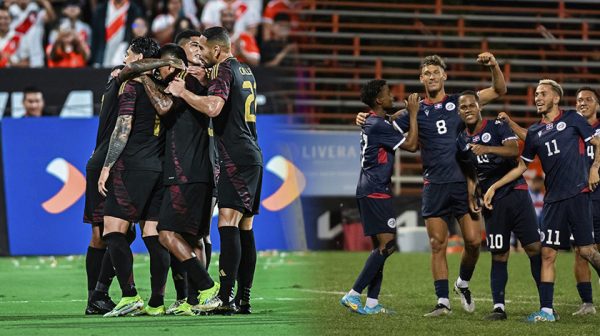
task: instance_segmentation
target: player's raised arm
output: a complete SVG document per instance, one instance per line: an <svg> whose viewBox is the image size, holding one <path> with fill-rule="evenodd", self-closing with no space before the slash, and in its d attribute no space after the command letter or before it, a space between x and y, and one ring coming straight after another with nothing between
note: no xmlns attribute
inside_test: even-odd
<svg viewBox="0 0 600 336"><path fill-rule="evenodd" d="M519 151L518 144L516 140L506 140L502 146L488 146L477 144L470 144L470 148L473 153L478 156L488 154L493 154L504 157L516 157L519 155Z"/></svg>
<svg viewBox="0 0 600 336"><path fill-rule="evenodd" d="M159 87L159 85L148 76L142 76L141 79L144 89L157 113L161 116L166 115L170 111L173 106L173 100L168 95L164 93L164 88Z"/></svg>
<svg viewBox="0 0 600 336"><path fill-rule="evenodd" d="M214 95L204 96L200 96L193 93L185 88L185 82L181 78L176 78L170 82L165 92L170 93L176 97L180 97L196 110L210 117L215 117L219 115L225 103L225 99L219 96Z"/></svg>
<svg viewBox="0 0 600 336"><path fill-rule="evenodd" d="M511 129L517 136L517 137L523 141L525 141L526 135L527 133L527 129L522 127L512 120L509 115L505 112L500 112L497 117L497 119L507 123L507 124Z"/></svg>
<svg viewBox="0 0 600 336"><path fill-rule="evenodd" d="M483 199L485 207L491 210L493 209L491 203L496 190L509 183L521 177L523 173L527 170L527 164L521 157L518 161L518 166L514 168L505 175L499 180L491 186L485 194Z"/></svg>
<svg viewBox="0 0 600 336"><path fill-rule="evenodd" d="M355 122L357 126L361 126L364 125L369 114L368 112L359 112L356 117Z"/></svg>
<svg viewBox="0 0 600 336"><path fill-rule="evenodd" d="M142 59L131 63L127 65L118 73L118 77L121 82L134 78L145 72L165 66L170 66L179 69L185 69L185 65L182 60L176 59L159 59L149 58L147 59Z"/></svg>
<svg viewBox="0 0 600 336"><path fill-rule="evenodd" d="M408 101L407 108L409 112L410 132L409 131L405 142L400 146L403 149L411 152L415 152L418 147L418 136L417 115L419 108L419 97L417 93L413 93L408 97Z"/></svg>
<svg viewBox="0 0 600 336"><path fill-rule="evenodd" d="M482 90L478 92L479 100L482 105L486 105L497 98L506 94L507 90L506 83L502 72L493 54L488 52L484 52L479 54L477 59L477 63L481 64L489 68L491 72L492 76L492 86L488 88Z"/></svg>

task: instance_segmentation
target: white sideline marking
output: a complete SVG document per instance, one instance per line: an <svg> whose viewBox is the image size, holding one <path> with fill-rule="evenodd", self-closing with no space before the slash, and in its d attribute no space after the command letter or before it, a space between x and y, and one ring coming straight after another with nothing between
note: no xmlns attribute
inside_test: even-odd
<svg viewBox="0 0 600 336"><path fill-rule="evenodd" d="M40 303L68 303L83 302L87 302L87 300L79 299L73 299L71 300L20 300L0 301L0 304L19 304ZM309 298L298 298L282 297L270 298L258 297L256 298L252 298L252 301L295 301L312 300Z"/></svg>

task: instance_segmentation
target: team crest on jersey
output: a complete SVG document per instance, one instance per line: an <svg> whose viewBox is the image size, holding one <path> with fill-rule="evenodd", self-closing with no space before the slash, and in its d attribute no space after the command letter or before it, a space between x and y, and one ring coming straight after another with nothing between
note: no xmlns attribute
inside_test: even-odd
<svg viewBox="0 0 600 336"><path fill-rule="evenodd" d="M425 111L424 109L424 113L426 114L427 117L428 115L430 111L431 110L427 109Z"/></svg>
<svg viewBox="0 0 600 336"><path fill-rule="evenodd" d="M455 109L456 105L454 103L450 102L448 102L445 106L446 110L451 111Z"/></svg>
<svg viewBox="0 0 600 336"><path fill-rule="evenodd" d="M434 105L434 109L441 109L443 104L442 103L438 103Z"/></svg>
<svg viewBox="0 0 600 336"><path fill-rule="evenodd" d="M472 138L472 142L475 143L479 141L480 139L479 135L477 135Z"/></svg>
<svg viewBox="0 0 600 336"><path fill-rule="evenodd" d="M558 131L561 131L565 129L566 127L566 123L561 121L561 122L558 123L556 128L557 128Z"/></svg>
<svg viewBox="0 0 600 336"><path fill-rule="evenodd" d="M546 130L552 130L554 127L553 123L548 124L546 126Z"/></svg>
<svg viewBox="0 0 600 336"><path fill-rule="evenodd" d="M491 137L490 133L487 133L487 132L482 135L482 140L484 143L488 143L491 139Z"/></svg>
<svg viewBox="0 0 600 336"><path fill-rule="evenodd" d="M395 218L390 218L389 220L388 218L387 225L391 228L395 228L396 226L396 222Z"/></svg>

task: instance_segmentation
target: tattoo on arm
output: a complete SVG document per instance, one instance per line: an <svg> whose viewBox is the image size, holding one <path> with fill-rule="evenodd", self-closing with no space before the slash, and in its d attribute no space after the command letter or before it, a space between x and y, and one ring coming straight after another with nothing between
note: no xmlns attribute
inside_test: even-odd
<svg viewBox="0 0 600 336"><path fill-rule="evenodd" d="M104 163L104 167L111 168L115 163L123 151L126 145L131 131L133 119L133 115L122 115L118 117L115 128L111 136L108 150L106 158Z"/></svg>
<svg viewBox="0 0 600 336"><path fill-rule="evenodd" d="M135 77L143 73L160 67L169 65L168 61L160 59L152 59L143 59L132 63L126 66L122 70L119 75L119 80L123 82L130 79Z"/></svg>
<svg viewBox="0 0 600 336"><path fill-rule="evenodd" d="M169 112L173 105L173 100L169 96L164 93L164 88L160 88L156 83L147 76L142 76L141 79L144 86L145 91L150 99L153 106L159 115L163 115Z"/></svg>

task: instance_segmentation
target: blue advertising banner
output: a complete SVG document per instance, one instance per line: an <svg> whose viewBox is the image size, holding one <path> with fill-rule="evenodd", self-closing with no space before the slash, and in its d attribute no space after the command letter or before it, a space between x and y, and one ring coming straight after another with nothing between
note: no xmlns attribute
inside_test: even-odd
<svg viewBox="0 0 600 336"><path fill-rule="evenodd" d="M63 119L50 117L34 119L6 119L2 121L2 146L9 245L10 255L85 254L89 242L91 231L88 225L82 223L85 185L85 164L93 149L98 119ZM265 164L260 215L255 218L255 234L258 249L302 249L306 247L302 209L299 197L306 184L306 179L294 163L288 146L290 139L289 135L284 136L286 117L259 116L257 124ZM212 236L215 250L219 249L219 240L214 216ZM139 237L133 245L134 252L145 252L142 241Z"/></svg>

